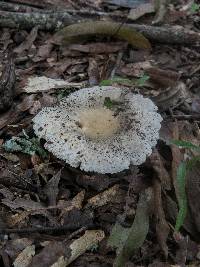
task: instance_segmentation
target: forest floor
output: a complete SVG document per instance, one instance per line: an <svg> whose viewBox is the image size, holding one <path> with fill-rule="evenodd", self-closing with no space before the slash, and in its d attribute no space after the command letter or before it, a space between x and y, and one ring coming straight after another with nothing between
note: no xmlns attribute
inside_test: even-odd
<svg viewBox="0 0 200 267"><path fill-rule="evenodd" d="M141 267L200 266L200 170L199 166L200 80L200 3L191 0L159 1L156 8L152 0L95 0L67 0L10 0L0 3L0 49L1 67L0 90L0 217L0 266L9 267L59 267L63 266L102 267L116 266ZM141 165L116 174L106 174L88 173L73 167L58 159L44 148L44 142L38 140L33 131L32 119L43 107L55 105L60 99L81 88L97 85L110 85L127 88L152 99L158 107L163 120L158 143L151 156ZM87 20L92 24L86 32L90 32L90 28L94 27L97 20L119 22L119 30L108 35L95 34L64 44L55 34L61 27ZM128 39L124 40L117 38L117 32L128 24L132 25L147 38L151 45L144 50L145 42L140 40L137 47ZM29 78L41 76L67 81L67 85L53 86L53 79L48 83L30 87Z"/></svg>

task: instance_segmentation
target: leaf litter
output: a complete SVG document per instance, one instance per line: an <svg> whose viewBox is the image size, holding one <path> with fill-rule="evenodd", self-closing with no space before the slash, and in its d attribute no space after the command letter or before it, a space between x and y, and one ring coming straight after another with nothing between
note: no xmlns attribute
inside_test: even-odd
<svg viewBox="0 0 200 267"><path fill-rule="evenodd" d="M158 7L153 6L151 1L67 1L55 1L31 2L37 8L30 7L31 12L42 12L51 7L51 11L58 6L78 13L83 5L85 11L96 14L90 21L68 26L66 32L66 38L70 39L70 43L61 44L59 39L55 40L56 34L39 30L37 26L31 30L0 28L0 49L2 53L8 48L15 53L13 62L16 75L14 90L8 106L0 115L0 162L1 232L4 239L1 243L1 256L4 266L79 266L149 266L198 266L199 254L199 217L200 211L199 200L199 102L199 70L198 65L199 55L197 46L174 45L162 44L151 41L151 50L142 50L142 46L150 48L150 42L141 34L126 26L126 18L145 25L170 23L176 27L182 27L199 32L198 5L197 1L185 2L179 1L169 4L165 1L158 1ZM37 140L32 131L31 119L42 107L52 106L61 98L89 84L122 86L149 97L158 105L164 119L158 144L150 158L136 170L131 169L115 175L101 175L94 173L86 173L66 165L43 149L43 140ZM31 1L18 0L22 14ZM5 82L1 76L1 83L5 88L14 81L8 74ZM98 12L107 13L97 24ZM107 98L106 107L112 107L113 102ZM82 35L78 41L74 28ZM150 201L146 192L152 192ZM106 245L108 238L113 247ZM10 6L15 5L13 0L9 2Z"/></svg>

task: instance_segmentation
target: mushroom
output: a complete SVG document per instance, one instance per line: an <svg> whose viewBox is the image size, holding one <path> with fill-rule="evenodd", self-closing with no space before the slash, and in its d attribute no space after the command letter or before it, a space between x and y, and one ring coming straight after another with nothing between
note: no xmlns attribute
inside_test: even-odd
<svg viewBox="0 0 200 267"><path fill-rule="evenodd" d="M33 119L33 127L37 136L46 140L45 148L60 159L64 160L73 167L80 167L80 169L87 171L92 171L100 173L116 173L129 168L130 164L141 165L152 152L152 148L156 145L159 135L160 123L162 120L161 116L156 112L157 108L151 100L139 94L133 94L129 89L110 87L112 86L96 86L94 87L81 89L62 99L58 106L43 108Z"/></svg>

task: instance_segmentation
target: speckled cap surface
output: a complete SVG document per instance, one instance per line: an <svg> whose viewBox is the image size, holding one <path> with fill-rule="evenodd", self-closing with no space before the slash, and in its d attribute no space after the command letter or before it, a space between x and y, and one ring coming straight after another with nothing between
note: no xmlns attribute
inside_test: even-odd
<svg viewBox="0 0 200 267"><path fill-rule="evenodd" d="M159 135L160 123L163 119L157 112L157 108L151 100L138 94L134 94L127 89L108 86L96 86L94 87L81 89L62 99L57 107L48 107L41 110L33 119L33 126L35 133L38 137L46 140L45 148L59 158L74 167L79 167L83 170L101 173L116 173L129 168L129 164L141 165L152 152L152 148L156 145ZM109 100L110 106L105 105L105 100Z"/></svg>

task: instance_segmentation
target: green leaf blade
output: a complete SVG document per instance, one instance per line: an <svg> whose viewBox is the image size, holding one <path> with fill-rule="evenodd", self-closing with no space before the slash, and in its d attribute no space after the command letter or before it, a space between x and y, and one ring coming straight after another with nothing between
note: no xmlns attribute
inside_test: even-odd
<svg viewBox="0 0 200 267"><path fill-rule="evenodd" d="M174 144L180 147L185 148L192 149L196 150L200 152L200 147L195 145L188 141L180 140L173 140L172 139L171 144Z"/></svg>
<svg viewBox="0 0 200 267"><path fill-rule="evenodd" d="M187 167L187 163L185 162L181 162L178 168L177 173L177 180L179 195L178 202L179 206L179 210L176 221L175 227L175 231L179 231L183 224L186 217L187 211L187 205L186 186L186 179Z"/></svg>

